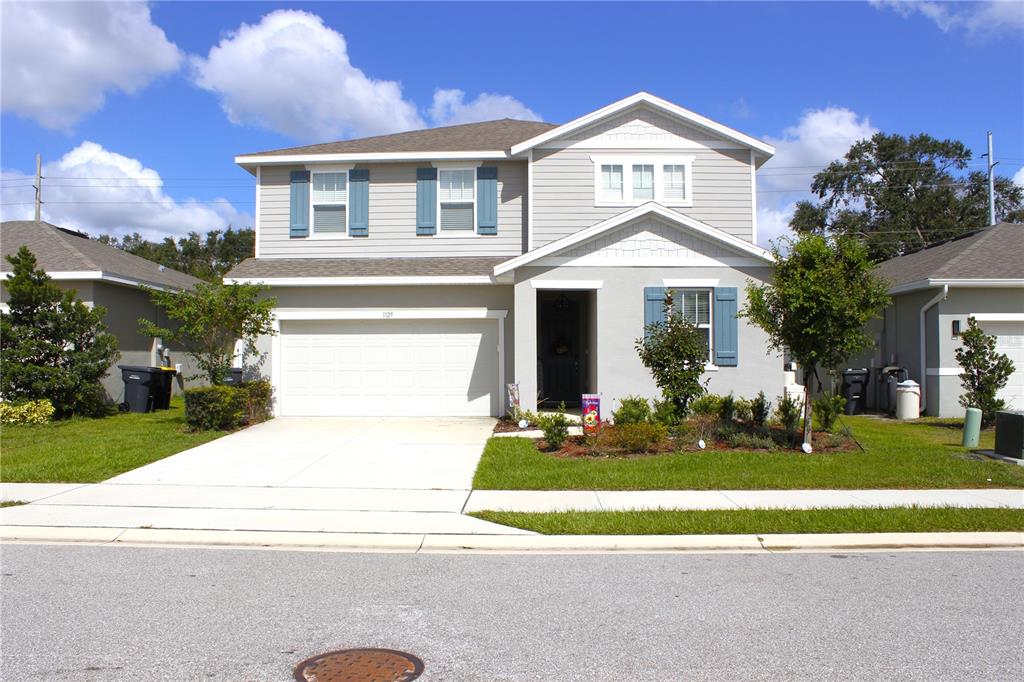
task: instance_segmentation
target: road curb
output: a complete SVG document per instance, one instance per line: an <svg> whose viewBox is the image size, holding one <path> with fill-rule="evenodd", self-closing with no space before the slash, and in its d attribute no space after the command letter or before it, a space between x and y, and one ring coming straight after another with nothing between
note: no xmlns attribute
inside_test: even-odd
<svg viewBox="0 0 1024 682"><path fill-rule="evenodd" d="M586 553L739 552L743 553L819 551L926 550L1024 549L1024 532L791 534L765 535L577 535L449 535L189 530L141 528L88 528L29 526L1 526L0 541L23 543L75 543L95 545L190 547L219 547L378 552L405 552Z"/></svg>

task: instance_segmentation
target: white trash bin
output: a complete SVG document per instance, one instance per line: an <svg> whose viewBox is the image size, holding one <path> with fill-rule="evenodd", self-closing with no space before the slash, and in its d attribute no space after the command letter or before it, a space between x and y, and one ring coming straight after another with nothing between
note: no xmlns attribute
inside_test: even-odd
<svg viewBox="0 0 1024 682"><path fill-rule="evenodd" d="M897 383L896 390L896 418L899 420L911 420L919 418L920 414L920 387L918 383L910 379Z"/></svg>

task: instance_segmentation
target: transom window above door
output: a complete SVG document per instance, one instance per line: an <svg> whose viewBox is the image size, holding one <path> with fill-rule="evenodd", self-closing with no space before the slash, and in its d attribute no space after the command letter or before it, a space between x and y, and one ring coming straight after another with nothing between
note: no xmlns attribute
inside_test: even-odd
<svg viewBox="0 0 1024 682"><path fill-rule="evenodd" d="M334 171L330 172L311 172L312 235L343 235L347 233L348 193L347 171Z"/></svg>
<svg viewBox="0 0 1024 682"><path fill-rule="evenodd" d="M676 156L654 155L647 156L615 155L611 156L591 156L594 167L595 206L633 206L652 201L668 206L692 206L692 176L693 156Z"/></svg>
<svg viewBox="0 0 1024 682"><path fill-rule="evenodd" d="M453 170L441 169L438 174L438 192L440 227L441 231L466 231L470 232L474 231L475 200L474 181L475 171L471 169L457 169Z"/></svg>

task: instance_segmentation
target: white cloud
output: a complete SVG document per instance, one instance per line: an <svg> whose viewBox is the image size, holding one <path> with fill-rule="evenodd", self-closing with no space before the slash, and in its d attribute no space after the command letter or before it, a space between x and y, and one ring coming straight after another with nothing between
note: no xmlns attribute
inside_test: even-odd
<svg viewBox="0 0 1024 682"><path fill-rule="evenodd" d="M267 14L255 25L243 24L211 48L206 58L195 56L191 58L196 85L219 96L222 108L233 123L255 125L277 131L298 139L321 141L343 137L381 134L420 128L425 124L413 104L403 98L401 85L394 81L373 79L351 64L344 35L324 25L321 17L303 11L279 10Z"/></svg>
<svg viewBox="0 0 1024 682"><path fill-rule="evenodd" d="M140 161L108 150L93 142L85 141L56 161L43 165L43 199L42 218L54 224L98 234L127 234L138 232L147 238L159 240L167 236L181 236L191 231L203 232L225 228L229 223L236 227L249 227L252 221L249 214L238 210L224 199L202 202L191 199L176 201L165 193L163 180L156 170L145 167ZM3 220L30 219L33 215L34 190L30 187L35 178L13 171L4 171L0 212Z"/></svg>
<svg viewBox="0 0 1024 682"><path fill-rule="evenodd" d="M769 240L790 234L787 226L797 200L812 198L809 189L814 175L832 161L842 158L853 143L870 137L878 131L866 116L862 117L850 109L837 107L805 111L797 123L784 129L780 137L766 136L765 140L776 147L776 155L758 170L758 242L767 247Z"/></svg>
<svg viewBox="0 0 1024 682"><path fill-rule="evenodd" d="M434 94L432 106L429 113L434 125L453 125L506 118L535 121L541 120L539 116L520 101L510 96L482 92L475 100L466 103L464 91L457 89L437 89Z"/></svg>
<svg viewBox="0 0 1024 682"><path fill-rule="evenodd" d="M1020 167L1012 177L1012 181L1019 186L1024 187L1024 166Z"/></svg>
<svg viewBox="0 0 1024 682"><path fill-rule="evenodd" d="M57 129L69 128L86 115L101 108L107 93L114 91L134 93L159 75L177 71L182 59L180 51L152 21L148 5L141 3L55 2L4 2L0 53L2 89L0 93L3 110L33 119L45 127Z"/></svg>
<svg viewBox="0 0 1024 682"><path fill-rule="evenodd" d="M962 31L969 40L978 42L988 40L1003 34L1019 34L1024 31L1024 4L1018 0L990 0L966 3L941 2L926 0L871 0L871 4L879 9L890 9L906 19L918 13L929 19L944 33Z"/></svg>

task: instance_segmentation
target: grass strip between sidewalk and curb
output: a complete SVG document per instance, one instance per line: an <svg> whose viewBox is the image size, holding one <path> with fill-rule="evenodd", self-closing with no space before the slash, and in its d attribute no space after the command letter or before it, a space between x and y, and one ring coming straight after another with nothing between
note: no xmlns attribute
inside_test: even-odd
<svg viewBox="0 0 1024 682"><path fill-rule="evenodd" d="M710 535L804 533L870 533L1024 531L1024 509L935 507L700 510L577 511L536 513L495 511L473 512L471 516L495 523L548 535Z"/></svg>

